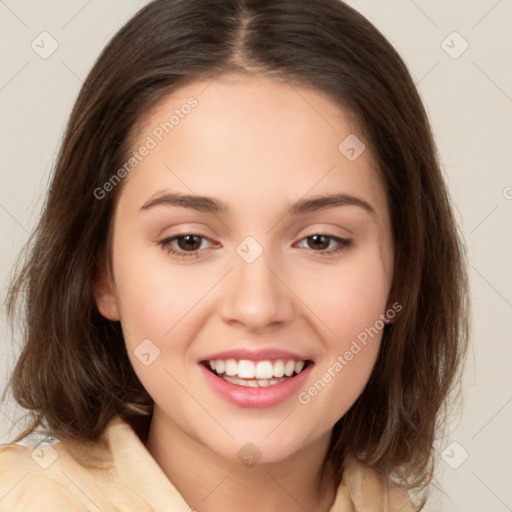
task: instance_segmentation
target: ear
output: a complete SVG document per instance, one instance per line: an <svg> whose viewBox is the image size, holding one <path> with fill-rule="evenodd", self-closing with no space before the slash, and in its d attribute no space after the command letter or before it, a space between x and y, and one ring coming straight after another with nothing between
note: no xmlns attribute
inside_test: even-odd
<svg viewBox="0 0 512 512"><path fill-rule="evenodd" d="M97 307L102 316L112 321L116 321L120 320L119 308L114 290L113 284L107 272L103 269L95 278L93 284L93 293Z"/></svg>

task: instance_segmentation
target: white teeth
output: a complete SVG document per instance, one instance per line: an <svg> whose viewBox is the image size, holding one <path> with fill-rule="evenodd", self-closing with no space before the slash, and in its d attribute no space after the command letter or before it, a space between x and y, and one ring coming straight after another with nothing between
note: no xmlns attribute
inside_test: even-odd
<svg viewBox="0 0 512 512"><path fill-rule="evenodd" d="M238 372L237 372L239 377L244 378L253 379L255 376L255 366L253 362L248 360L240 360L238 366ZM257 378L260 378L259 374Z"/></svg>
<svg viewBox="0 0 512 512"><path fill-rule="evenodd" d="M277 378L284 376L284 372L285 368L284 363L282 360L279 360L274 363L274 371L273 373L274 377L279 377Z"/></svg>
<svg viewBox="0 0 512 512"><path fill-rule="evenodd" d="M295 362L293 361L287 361L285 365L284 372L286 376L290 376L294 373L295 367Z"/></svg>
<svg viewBox="0 0 512 512"><path fill-rule="evenodd" d="M272 362L268 361L259 361L256 366L255 376L259 379L268 379L273 377L273 367Z"/></svg>
<svg viewBox="0 0 512 512"><path fill-rule="evenodd" d="M225 362L225 371L228 376L233 376L237 375L238 371L238 365L235 359L230 359L226 361Z"/></svg>
<svg viewBox="0 0 512 512"><path fill-rule="evenodd" d="M245 387L267 387L272 386L286 380L286 378L274 379L251 379L251 380L228 376L223 376L224 380L230 383Z"/></svg>
<svg viewBox="0 0 512 512"><path fill-rule="evenodd" d="M302 370L305 364L305 362L303 361L299 361L295 363L295 365L294 369L295 373L299 374Z"/></svg>
<svg viewBox="0 0 512 512"><path fill-rule="evenodd" d="M257 379L253 382L259 382L255 385L263 387L280 382L286 378L301 373L305 365L305 361L283 360L265 360L256 362L242 359L238 361L234 359L223 360L218 359L209 361L210 368L216 373L229 381L226 377L231 377L241 379Z"/></svg>

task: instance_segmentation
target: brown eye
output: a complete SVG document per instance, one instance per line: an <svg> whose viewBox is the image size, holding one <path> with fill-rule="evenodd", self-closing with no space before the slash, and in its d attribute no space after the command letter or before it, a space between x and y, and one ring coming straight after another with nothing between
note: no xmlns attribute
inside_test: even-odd
<svg viewBox="0 0 512 512"><path fill-rule="evenodd" d="M353 241L351 239L347 239L325 234L315 234L304 238L300 241L299 246L307 249L311 249L313 253L322 256L333 256L350 247Z"/></svg>
<svg viewBox="0 0 512 512"><path fill-rule="evenodd" d="M202 241L202 237L196 235L190 234L187 235L176 237L177 242L178 246L181 250L187 251L188 250L193 251L199 249L201 245Z"/></svg>
<svg viewBox="0 0 512 512"><path fill-rule="evenodd" d="M192 233L184 233L161 240L159 244L168 254L185 258L192 258L204 255L205 250L214 245L218 245L212 240L205 236Z"/></svg>
<svg viewBox="0 0 512 512"><path fill-rule="evenodd" d="M329 247L330 237L329 237L325 235L314 235L306 238L309 248L313 249L324 250L328 248Z"/></svg>

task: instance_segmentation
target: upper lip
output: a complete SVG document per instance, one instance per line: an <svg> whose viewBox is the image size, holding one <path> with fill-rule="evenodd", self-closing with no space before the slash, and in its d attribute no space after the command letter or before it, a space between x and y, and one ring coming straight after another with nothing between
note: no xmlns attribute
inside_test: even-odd
<svg viewBox="0 0 512 512"><path fill-rule="evenodd" d="M275 348L259 349L240 348L236 349L232 349L208 355L200 361L207 361L220 359L225 360L229 359L258 361L265 360L284 360L305 361L309 360L308 358L285 350Z"/></svg>

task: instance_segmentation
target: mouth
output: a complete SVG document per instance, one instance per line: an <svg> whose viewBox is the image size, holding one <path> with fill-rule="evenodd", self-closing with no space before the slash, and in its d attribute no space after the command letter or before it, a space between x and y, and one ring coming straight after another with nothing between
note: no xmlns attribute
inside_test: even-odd
<svg viewBox="0 0 512 512"><path fill-rule="evenodd" d="M200 362L208 371L217 377L230 384L243 387L254 388L265 388L277 385L295 378L307 369L314 363L310 360L298 360L288 359L266 360L253 361L248 359L213 359Z"/></svg>

